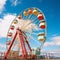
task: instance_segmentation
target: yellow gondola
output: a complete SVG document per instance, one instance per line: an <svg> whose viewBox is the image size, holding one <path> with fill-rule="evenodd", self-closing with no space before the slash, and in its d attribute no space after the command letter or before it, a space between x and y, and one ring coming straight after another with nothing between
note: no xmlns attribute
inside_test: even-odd
<svg viewBox="0 0 60 60"><path fill-rule="evenodd" d="M37 9L34 9L33 12L34 15L38 15L38 13L39 13Z"/></svg>
<svg viewBox="0 0 60 60"><path fill-rule="evenodd" d="M25 11L23 12L24 16L28 16L28 12Z"/></svg>
<svg viewBox="0 0 60 60"><path fill-rule="evenodd" d="M39 33L38 36L38 40L44 42L46 40L45 33Z"/></svg>
<svg viewBox="0 0 60 60"><path fill-rule="evenodd" d="M16 20L14 20L13 23L16 24L19 22Z"/></svg>

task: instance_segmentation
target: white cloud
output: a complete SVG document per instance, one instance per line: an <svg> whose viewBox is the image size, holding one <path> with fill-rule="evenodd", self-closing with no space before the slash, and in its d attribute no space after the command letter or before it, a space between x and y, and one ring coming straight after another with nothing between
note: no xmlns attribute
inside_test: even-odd
<svg viewBox="0 0 60 60"><path fill-rule="evenodd" d="M22 2L19 0L11 0L12 5L16 6L20 3Z"/></svg>
<svg viewBox="0 0 60 60"><path fill-rule="evenodd" d="M1 44L0 42L0 48L6 48L6 44Z"/></svg>
<svg viewBox="0 0 60 60"><path fill-rule="evenodd" d="M5 16L1 19L0 17L0 37L6 37L9 27L14 18L16 17L14 13L14 15L10 14L5 14L7 15L3 15Z"/></svg>
<svg viewBox="0 0 60 60"><path fill-rule="evenodd" d="M55 44L52 42L47 42L43 45L46 46L50 46Z"/></svg>
<svg viewBox="0 0 60 60"><path fill-rule="evenodd" d="M6 44L1 44L0 42L0 52L5 52L6 50Z"/></svg>
<svg viewBox="0 0 60 60"><path fill-rule="evenodd" d="M54 45L59 45L60 47L60 36L56 36L54 37L50 40L54 40L52 41L56 44Z"/></svg>
<svg viewBox="0 0 60 60"><path fill-rule="evenodd" d="M54 36L51 38L51 42L47 42L43 45L46 46L60 46L60 36Z"/></svg>
<svg viewBox="0 0 60 60"><path fill-rule="evenodd" d="M0 14L4 8L5 5L7 0L0 0Z"/></svg>

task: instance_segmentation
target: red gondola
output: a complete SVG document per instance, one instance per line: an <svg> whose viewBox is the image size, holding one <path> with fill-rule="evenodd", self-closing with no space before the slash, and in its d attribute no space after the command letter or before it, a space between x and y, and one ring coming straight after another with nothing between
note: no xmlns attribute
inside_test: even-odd
<svg viewBox="0 0 60 60"><path fill-rule="evenodd" d="M21 19L22 18L20 14L18 17L18 19Z"/></svg>
<svg viewBox="0 0 60 60"><path fill-rule="evenodd" d="M41 25L40 28L44 29L46 26L45 25Z"/></svg>
<svg viewBox="0 0 60 60"><path fill-rule="evenodd" d="M14 26L11 26L10 29L13 30L14 30Z"/></svg>
<svg viewBox="0 0 60 60"><path fill-rule="evenodd" d="M11 41L7 41L7 43L5 44L10 45Z"/></svg>
<svg viewBox="0 0 60 60"><path fill-rule="evenodd" d="M42 13L39 13L38 16L38 20L43 20L44 18L44 17Z"/></svg>
<svg viewBox="0 0 60 60"><path fill-rule="evenodd" d="M12 33L8 33L8 36L11 37L12 35Z"/></svg>
<svg viewBox="0 0 60 60"><path fill-rule="evenodd" d="M31 14L32 14L32 9L30 9L32 8L28 9L28 13Z"/></svg>
<svg viewBox="0 0 60 60"><path fill-rule="evenodd" d="M43 19L40 23L40 27L41 29L45 29L46 28L46 24L44 20Z"/></svg>

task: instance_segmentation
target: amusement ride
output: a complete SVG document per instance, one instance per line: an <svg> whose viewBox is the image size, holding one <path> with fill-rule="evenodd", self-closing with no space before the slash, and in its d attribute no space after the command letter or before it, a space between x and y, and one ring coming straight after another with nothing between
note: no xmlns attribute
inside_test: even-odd
<svg viewBox="0 0 60 60"><path fill-rule="evenodd" d="M24 60L26 58L27 60L30 56L30 58L35 58L36 56L37 55L33 53L34 49L34 48L38 50L39 51L40 51L42 47L46 40L46 29L47 31L46 21L45 17L43 13L40 9L33 7L32 8L28 8L22 11L12 22L10 26L7 34L6 47L7 50L4 55L4 59L10 58L13 57L22 57Z"/></svg>

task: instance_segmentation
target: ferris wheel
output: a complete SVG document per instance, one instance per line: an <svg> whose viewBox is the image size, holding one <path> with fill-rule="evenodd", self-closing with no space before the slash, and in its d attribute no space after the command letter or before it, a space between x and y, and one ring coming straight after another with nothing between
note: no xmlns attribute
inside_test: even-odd
<svg viewBox="0 0 60 60"><path fill-rule="evenodd" d="M21 54L23 58L28 57L28 55L32 53L32 49L35 48L37 49L39 47L41 49L46 40L46 32L47 28L46 30L47 26L46 28L46 22L45 17L43 13L40 9L34 7L32 8L28 8L22 11L12 22L10 26L8 31L6 44L7 48L7 50L4 56L4 58L7 58L9 56L13 56L13 54L16 56L20 54ZM13 53L16 52L15 54Z"/></svg>

